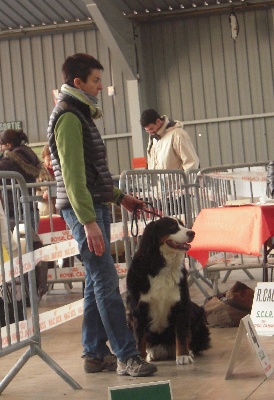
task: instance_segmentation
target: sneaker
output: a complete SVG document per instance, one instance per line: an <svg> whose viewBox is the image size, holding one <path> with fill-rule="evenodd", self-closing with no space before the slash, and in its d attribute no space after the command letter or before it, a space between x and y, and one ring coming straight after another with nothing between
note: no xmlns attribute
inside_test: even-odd
<svg viewBox="0 0 274 400"><path fill-rule="evenodd" d="M117 360L116 356L112 354L108 354L102 359L98 359L85 355L81 358L84 358L83 367L85 372L87 373L91 373L102 372L103 370L114 371L116 370L117 366Z"/></svg>
<svg viewBox="0 0 274 400"><path fill-rule="evenodd" d="M140 355L136 355L132 357L130 357L125 363L121 362L123 361L117 360L117 374L120 375L129 375L135 377L143 377L151 375L157 371L157 368L155 364L146 362Z"/></svg>

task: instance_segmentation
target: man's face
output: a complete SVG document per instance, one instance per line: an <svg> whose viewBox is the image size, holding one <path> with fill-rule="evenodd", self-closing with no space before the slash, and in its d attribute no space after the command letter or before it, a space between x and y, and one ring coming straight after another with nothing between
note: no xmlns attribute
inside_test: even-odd
<svg viewBox="0 0 274 400"><path fill-rule="evenodd" d="M101 75L101 70L99 69L93 69L90 74L89 74L86 82L84 82L79 78L75 78L74 83L77 88L80 89L86 93L90 95L97 96L100 90L101 91L102 90Z"/></svg>
<svg viewBox="0 0 274 400"><path fill-rule="evenodd" d="M145 131L151 135L153 135L157 134L157 133L162 126L163 125L163 121L161 119L157 119L155 123L152 123L144 127Z"/></svg>

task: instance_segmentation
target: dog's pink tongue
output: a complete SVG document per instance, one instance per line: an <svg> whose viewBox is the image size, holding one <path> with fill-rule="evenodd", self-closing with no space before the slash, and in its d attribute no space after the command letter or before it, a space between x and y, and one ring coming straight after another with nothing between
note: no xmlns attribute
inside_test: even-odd
<svg viewBox="0 0 274 400"><path fill-rule="evenodd" d="M175 249L181 250L188 251L191 247L189 243L179 243L172 240L167 240L166 243L171 247Z"/></svg>

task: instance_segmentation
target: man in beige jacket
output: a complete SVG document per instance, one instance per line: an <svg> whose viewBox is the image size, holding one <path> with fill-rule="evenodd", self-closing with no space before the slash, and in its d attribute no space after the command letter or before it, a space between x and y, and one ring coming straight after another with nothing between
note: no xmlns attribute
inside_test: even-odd
<svg viewBox="0 0 274 400"><path fill-rule="evenodd" d="M153 109L150 109L143 111L140 121L141 125L150 136L147 151L147 157L148 169L165 169L172 170L177 169L186 171L191 169L195 169L199 168L199 160L190 137L183 127L182 123L178 121L172 121L166 116L161 116Z"/></svg>

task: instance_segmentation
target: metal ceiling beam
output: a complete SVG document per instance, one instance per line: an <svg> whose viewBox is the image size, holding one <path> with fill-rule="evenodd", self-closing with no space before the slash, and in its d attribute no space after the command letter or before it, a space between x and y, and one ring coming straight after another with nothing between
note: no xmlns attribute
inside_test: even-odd
<svg viewBox="0 0 274 400"><path fill-rule="evenodd" d="M132 21L140 23L147 22L153 22L171 19L181 18L180 19L193 17L197 17L201 15L209 15L222 13L226 12L237 11L253 11L264 8L269 8L274 6L274 0L266 0L259 3L247 2L240 4L231 4L209 5L205 7L200 7L194 8L173 10L157 12L153 12L136 14L127 14L127 18Z"/></svg>
<svg viewBox="0 0 274 400"><path fill-rule="evenodd" d="M132 23L108 0L96 0L96 2L92 0L83 0L86 4L87 8L96 24L99 30L111 51L121 64L121 68L124 73L127 80L136 79L136 64L135 60L134 37Z"/></svg>
<svg viewBox="0 0 274 400"><path fill-rule="evenodd" d="M56 33L64 31L78 30L89 29L97 29L96 25L94 21L90 20L91 21L82 21L76 22L60 23L42 26L31 27L27 28L14 29L2 31L0 31L0 40L5 39L11 39L17 37L25 37L36 36L42 34Z"/></svg>
<svg viewBox="0 0 274 400"><path fill-rule="evenodd" d="M132 136L133 157L138 157L143 156L144 152L142 129L139 122L140 108L139 88L135 70L136 70L133 26L131 22L108 0L83 0L85 3L101 34L102 35L115 59L120 63L120 67L127 81L127 88L129 103L129 111L130 121Z"/></svg>

